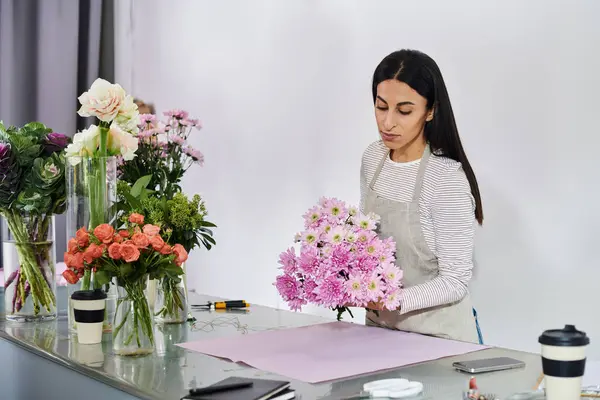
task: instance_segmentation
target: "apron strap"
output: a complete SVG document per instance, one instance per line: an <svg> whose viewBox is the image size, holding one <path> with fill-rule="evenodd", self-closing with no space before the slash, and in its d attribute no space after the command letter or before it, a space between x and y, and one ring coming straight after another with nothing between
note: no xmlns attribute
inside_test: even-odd
<svg viewBox="0 0 600 400"><path fill-rule="evenodd" d="M420 163L419 168L416 179L415 187L412 201L417 202L419 201L425 172L431 153L429 144L426 144Z"/></svg>
<svg viewBox="0 0 600 400"><path fill-rule="evenodd" d="M378 165L378 166L369 184L369 188L374 191L374 185L378 177L379 176L385 162L386 158L388 158L390 154L390 150L388 150L382 158Z"/></svg>

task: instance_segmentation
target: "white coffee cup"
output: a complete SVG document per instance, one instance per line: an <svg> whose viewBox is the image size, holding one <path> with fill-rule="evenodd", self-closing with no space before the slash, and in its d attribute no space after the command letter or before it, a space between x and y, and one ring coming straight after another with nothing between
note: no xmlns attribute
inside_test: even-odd
<svg viewBox="0 0 600 400"><path fill-rule="evenodd" d="M573 325L566 325L564 329L550 330L545 331L539 338L539 342L542 346L542 365L545 378L545 384L546 400L579 400L581 395L582 379L585 371L586 355L586 348L590 341L585 332L578 331Z"/></svg>
<svg viewBox="0 0 600 400"><path fill-rule="evenodd" d="M107 296L104 291L97 289L98 290L77 291L72 294L71 299L72 306L77 329L77 339L80 344L97 344L102 342L103 323L105 316L106 300Z"/></svg>

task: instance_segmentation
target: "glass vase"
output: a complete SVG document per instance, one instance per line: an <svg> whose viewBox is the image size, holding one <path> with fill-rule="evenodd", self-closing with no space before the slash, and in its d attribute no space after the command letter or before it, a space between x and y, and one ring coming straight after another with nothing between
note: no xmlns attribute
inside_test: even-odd
<svg viewBox="0 0 600 400"><path fill-rule="evenodd" d="M188 310L187 298L185 288L182 277L176 280L166 277L156 284L156 293L154 309L156 322L167 324L180 324L186 322Z"/></svg>
<svg viewBox="0 0 600 400"><path fill-rule="evenodd" d="M117 184L117 158L113 156L107 157L89 157L74 156L67 157L66 168L67 210L66 219L66 226L67 240L75 237L78 230L82 228L91 231L99 225L107 223L115 227L116 211L115 207L117 196L116 192ZM111 285L100 286L94 278L94 272L87 270L83 278L75 285L69 285L68 292L69 297L68 324L71 331L76 331L70 303L70 295L75 291L80 290L103 289L107 292L107 311L104 323L104 331L110 331L112 323L111 310L114 310L117 296L116 291Z"/></svg>
<svg viewBox="0 0 600 400"><path fill-rule="evenodd" d="M149 307L144 292L148 276L145 275L133 281L117 280L117 287L118 294L112 332L113 342L113 350L115 354L123 356L137 356L153 353L154 349L153 322Z"/></svg>
<svg viewBox="0 0 600 400"><path fill-rule="evenodd" d="M6 319L12 321L23 322L55 319L57 315L54 228L54 217L50 215L26 215L14 210L9 210L3 214L4 218L2 226L2 250L4 277L4 302Z"/></svg>

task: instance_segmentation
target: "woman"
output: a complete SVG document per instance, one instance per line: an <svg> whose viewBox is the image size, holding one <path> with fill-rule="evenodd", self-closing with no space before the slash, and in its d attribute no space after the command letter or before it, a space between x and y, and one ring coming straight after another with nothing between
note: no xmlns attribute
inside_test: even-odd
<svg viewBox="0 0 600 400"><path fill-rule="evenodd" d="M381 215L380 234L384 237L392 236L397 243L396 254L398 265L403 271L403 288L401 292L401 304L398 310L386 310L379 304L369 304L367 310L367 324L476 343L480 341L467 286L471 278L475 223L483 224L482 205L476 178L461 144L450 101L441 73L434 60L421 52L410 50L401 50L388 55L375 70L372 87L376 118L381 140L371 144L363 154L361 170L361 210Z"/></svg>

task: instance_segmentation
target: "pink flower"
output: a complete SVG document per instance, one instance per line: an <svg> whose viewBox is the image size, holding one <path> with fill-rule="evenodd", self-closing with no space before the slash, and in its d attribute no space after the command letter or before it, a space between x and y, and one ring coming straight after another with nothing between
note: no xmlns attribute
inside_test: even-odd
<svg viewBox="0 0 600 400"><path fill-rule="evenodd" d="M186 155L188 155L195 162L201 165L205 164L204 163L204 155L199 151L191 147L187 147L184 151Z"/></svg>
<svg viewBox="0 0 600 400"><path fill-rule="evenodd" d="M303 287L304 293L308 302L316 303L318 300L318 295L315 291L318 287L317 283L313 280L309 278L304 281Z"/></svg>
<svg viewBox="0 0 600 400"><path fill-rule="evenodd" d="M366 303L365 298L366 292L366 288L362 279L360 275L356 274L356 275L351 276L349 280L345 282L346 289L349 295L352 302L359 306L364 306Z"/></svg>
<svg viewBox="0 0 600 400"><path fill-rule="evenodd" d="M290 275L296 272L297 268L297 261L294 248L291 248L286 251L280 254L279 264L282 265L284 273Z"/></svg>
<svg viewBox="0 0 600 400"><path fill-rule="evenodd" d="M352 259L350 249L350 247L344 246L337 246L332 249L331 259L333 266L334 266L341 271L347 271L349 266Z"/></svg>
<svg viewBox="0 0 600 400"><path fill-rule="evenodd" d="M307 229L311 227L317 227L321 220L321 212L319 207L315 206L308 210L303 216L303 217L305 221L305 228Z"/></svg>
<svg viewBox="0 0 600 400"><path fill-rule="evenodd" d="M170 138L171 141L176 144L181 146L181 145L185 144L185 139L178 135L171 135Z"/></svg>
<svg viewBox="0 0 600 400"><path fill-rule="evenodd" d="M398 287L402 278L403 274L402 270L401 270L395 265L391 263L383 265L381 269L381 274L386 283L390 287Z"/></svg>
<svg viewBox="0 0 600 400"><path fill-rule="evenodd" d="M304 274L309 276L315 273L319 265L319 250L315 247L311 246L307 246L302 249L298 265L300 271Z"/></svg>
<svg viewBox="0 0 600 400"><path fill-rule="evenodd" d="M375 273L371 274L372 275L366 278L366 289L367 297L368 301L377 302L382 298L383 294L383 285L380 277Z"/></svg>
<svg viewBox="0 0 600 400"><path fill-rule="evenodd" d="M347 230L342 226L334 226L326 235L326 240L330 243L335 244L339 244L343 242L347 234Z"/></svg>
<svg viewBox="0 0 600 400"><path fill-rule="evenodd" d="M396 310L400 307L401 299L401 293L399 288L394 289L396 290L386 293L386 295L383 300L384 307L388 310Z"/></svg>
<svg viewBox="0 0 600 400"><path fill-rule="evenodd" d="M284 274L277 277L276 280L275 285L280 294L285 301L290 301L290 300L298 298L301 292L299 282L293 277L289 275Z"/></svg>
<svg viewBox="0 0 600 400"><path fill-rule="evenodd" d="M321 234L317 231L309 229L304 232L301 237L301 241L305 244L310 245L316 245Z"/></svg>
<svg viewBox="0 0 600 400"><path fill-rule="evenodd" d="M164 116L171 117L177 119L187 119L189 115L187 111L177 109L173 109L163 113Z"/></svg>
<svg viewBox="0 0 600 400"><path fill-rule="evenodd" d="M320 282L319 286L314 290L318 295L318 299L323 306L330 307L334 307L341 304L344 297L344 282L340 279L330 274L324 281Z"/></svg>

